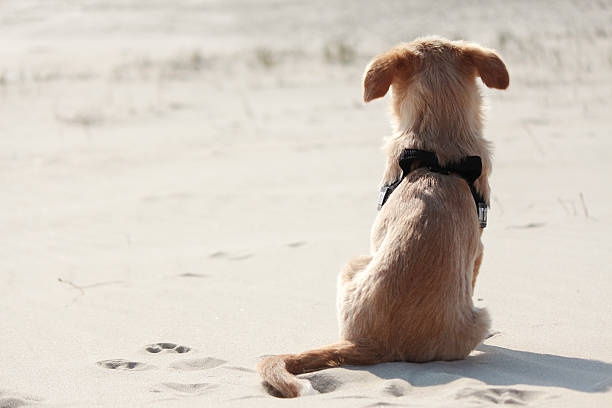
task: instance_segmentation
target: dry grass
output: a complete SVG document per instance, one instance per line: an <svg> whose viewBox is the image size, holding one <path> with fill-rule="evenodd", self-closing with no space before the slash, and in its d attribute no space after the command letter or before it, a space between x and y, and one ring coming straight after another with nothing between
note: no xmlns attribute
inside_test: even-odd
<svg viewBox="0 0 612 408"><path fill-rule="evenodd" d="M332 43L325 45L323 52L324 59L327 63L334 64L348 65L354 62L357 56L357 52L353 46L347 43L342 40L339 40Z"/></svg>
<svg viewBox="0 0 612 408"><path fill-rule="evenodd" d="M257 47L254 52L257 63L261 66L268 69L273 67L280 63L280 59L279 55L275 54L271 49L264 47Z"/></svg>

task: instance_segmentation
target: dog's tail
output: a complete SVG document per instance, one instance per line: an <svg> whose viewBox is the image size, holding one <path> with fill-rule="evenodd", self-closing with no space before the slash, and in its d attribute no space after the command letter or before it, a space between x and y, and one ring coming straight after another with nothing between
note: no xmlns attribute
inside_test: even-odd
<svg viewBox="0 0 612 408"><path fill-rule="evenodd" d="M295 375L343 365L368 365L383 362L374 352L367 347L347 341L340 342L298 354L290 354L268 357L258 364L257 369L264 381L278 392L283 397L289 398L316 393L309 381L296 379Z"/></svg>

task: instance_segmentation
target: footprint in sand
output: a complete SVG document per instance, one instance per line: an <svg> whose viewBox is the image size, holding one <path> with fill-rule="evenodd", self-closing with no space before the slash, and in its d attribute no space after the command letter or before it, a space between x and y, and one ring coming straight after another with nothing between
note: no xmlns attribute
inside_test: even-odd
<svg viewBox="0 0 612 408"><path fill-rule="evenodd" d="M298 377L302 379L307 379L311 384L314 389L320 393L328 393L333 391L340 387L341 383L339 380L328 374L324 372L319 372L300 376Z"/></svg>
<svg viewBox="0 0 612 408"><path fill-rule="evenodd" d="M407 395L411 390L412 386L408 383L401 380L397 380L389 380L384 382L382 389L382 394L395 397L401 397Z"/></svg>
<svg viewBox="0 0 612 408"><path fill-rule="evenodd" d="M488 402L488 403L501 404L526 405L530 401L538 397L539 392L535 391L530 391L513 388L503 388L489 388L477 390L471 388L463 389L456 394L455 399L473 398Z"/></svg>
<svg viewBox="0 0 612 408"><path fill-rule="evenodd" d="M126 370L139 371L148 369L152 367L144 363L125 360L123 359L113 359L109 360L98 361L96 364L107 369L120 370Z"/></svg>
<svg viewBox="0 0 612 408"><path fill-rule="evenodd" d="M148 345L145 347L145 351L152 354L155 354L163 352L170 353L177 353L181 354L191 351L191 348L187 346L178 345L174 343L166 342L158 343Z"/></svg>
<svg viewBox="0 0 612 408"><path fill-rule="evenodd" d="M226 363L227 361L210 357L201 358L189 359L178 361L170 365L169 367L174 369L181 370L190 371L210 369L214 368Z"/></svg>
<svg viewBox="0 0 612 408"><path fill-rule="evenodd" d="M17 398L8 397L4 398L0 397L0 408L15 408L23 406L28 404L27 402L21 399Z"/></svg>
<svg viewBox="0 0 612 408"><path fill-rule="evenodd" d="M217 388L218 386L217 384L205 383L175 383L169 382L167 383L161 383L164 387L182 394L186 394L197 395L205 393L209 390Z"/></svg>
<svg viewBox="0 0 612 408"><path fill-rule="evenodd" d="M38 397L19 395L0 390L0 408L15 408L34 404L41 401Z"/></svg>

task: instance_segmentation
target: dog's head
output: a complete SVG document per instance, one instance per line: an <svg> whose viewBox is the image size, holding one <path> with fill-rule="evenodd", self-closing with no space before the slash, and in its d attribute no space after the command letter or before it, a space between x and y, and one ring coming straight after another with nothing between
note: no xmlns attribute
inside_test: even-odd
<svg viewBox="0 0 612 408"><path fill-rule="evenodd" d="M478 75L485 85L491 88L506 89L509 84L509 75L501 58L492 50L483 48L478 45L461 41L451 41L436 37L418 38L413 42L402 44L376 57L366 68L363 83L363 97L365 102L383 97L392 86L396 113L400 114L400 104L411 97L424 99L429 104L443 104L446 97L453 98L447 103L452 103L454 98L476 90L475 79Z"/></svg>

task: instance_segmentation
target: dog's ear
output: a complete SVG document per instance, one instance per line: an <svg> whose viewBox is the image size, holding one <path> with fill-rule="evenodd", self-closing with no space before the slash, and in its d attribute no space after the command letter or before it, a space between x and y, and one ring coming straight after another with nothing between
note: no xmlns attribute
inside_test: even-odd
<svg viewBox="0 0 612 408"><path fill-rule="evenodd" d="M401 74L403 78L408 78L416 72L418 63L416 56L408 50L399 46L389 51L374 58L367 67L364 74L363 85L363 98L366 103L374 99L382 97L387 93L396 76Z"/></svg>
<svg viewBox="0 0 612 408"><path fill-rule="evenodd" d="M466 63L475 67L478 74L487 87L499 89L506 89L509 84L509 75L505 65L499 56L492 50L486 49L474 44L465 44L463 47L463 53Z"/></svg>

